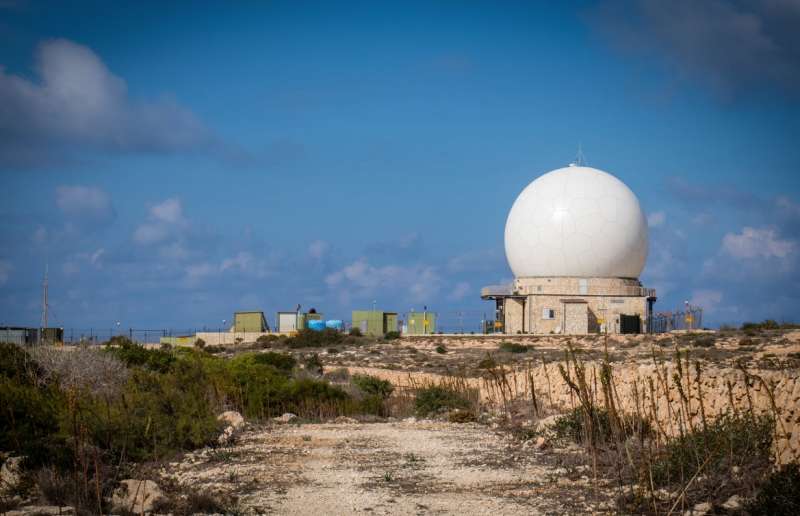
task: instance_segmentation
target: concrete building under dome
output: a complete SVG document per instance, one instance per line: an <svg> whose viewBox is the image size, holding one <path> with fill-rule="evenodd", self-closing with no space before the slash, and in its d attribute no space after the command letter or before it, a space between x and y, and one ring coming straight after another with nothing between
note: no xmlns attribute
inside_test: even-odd
<svg viewBox="0 0 800 516"><path fill-rule="evenodd" d="M542 334L637 333L646 331L656 297L654 290L643 287L638 278L644 267L648 251L648 230L645 216L634 193L617 178L603 171L585 166L572 165L542 175L527 186L513 204L506 223L505 234L506 255L515 278L511 285L493 286L482 289L482 297L496 302L496 330L509 334L528 333Z"/></svg>

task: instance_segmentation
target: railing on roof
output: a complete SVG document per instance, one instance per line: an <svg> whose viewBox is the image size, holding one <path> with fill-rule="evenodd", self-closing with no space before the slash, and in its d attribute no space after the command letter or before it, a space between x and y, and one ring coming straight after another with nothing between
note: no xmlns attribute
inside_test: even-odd
<svg viewBox="0 0 800 516"><path fill-rule="evenodd" d="M509 283L504 285L492 285L481 288L481 297L508 296L513 294L512 287Z"/></svg>

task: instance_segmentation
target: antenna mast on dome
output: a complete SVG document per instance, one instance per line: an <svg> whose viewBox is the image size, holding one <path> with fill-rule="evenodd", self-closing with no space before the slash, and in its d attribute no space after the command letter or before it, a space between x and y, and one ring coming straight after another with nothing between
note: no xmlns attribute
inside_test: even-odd
<svg viewBox="0 0 800 516"><path fill-rule="evenodd" d="M588 162L582 150L582 146L579 142L577 154L575 160L571 162L569 166L573 167L578 166L588 166Z"/></svg>

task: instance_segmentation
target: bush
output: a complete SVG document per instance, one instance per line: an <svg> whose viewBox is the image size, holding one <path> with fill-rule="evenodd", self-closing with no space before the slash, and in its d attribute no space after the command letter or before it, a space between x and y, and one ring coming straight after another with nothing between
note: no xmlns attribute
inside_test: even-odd
<svg viewBox="0 0 800 516"><path fill-rule="evenodd" d="M317 353L313 353L313 354L306 358L304 362L304 369L310 373L317 376L321 376L324 372L324 368L322 363Z"/></svg>
<svg viewBox="0 0 800 516"><path fill-rule="evenodd" d="M358 337L362 337L363 335L362 331L357 327L352 327L349 331L349 335L351 336Z"/></svg>
<svg viewBox="0 0 800 516"><path fill-rule="evenodd" d="M209 345L211 346L207 346L202 350L209 354L215 354L222 353L226 351L226 347L219 345Z"/></svg>
<svg viewBox="0 0 800 516"><path fill-rule="evenodd" d="M570 440L579 444L593 443L598 444L613 442L614 437L611 418L607 410L599 408L595 408L591 410L592 435L589 434L587 415L586 409L582 407L577 407L565 415L556 419L553 425L553 430L557 438ZM651 428L649 423L632 415L622 415L621 437L625 438L636 435L641 436L646 436L650 434Z"/></svg>
<svg viewBox="0 0 800 516"><path fill-rule="evenodd" d="M265 353L259 353L254 356L254 361L258 364L270 365L279 371L289 376L297 363L295 359L291 355L282 353L270 352Z"/></svg>
<svg viewBox="0 0 800 516"><path fill-rule="evenodd" d="M697 347L715 347L715 338L712 336L702 336L694 339L692 344Z"/></svg>
<svg viewBox="0 0 800 516"><path fill-rule="evenodd" d="M302 329L295 335L285 340L288 347L293 349L306 348L319 348L330 347L339 344L343 339L343 335L336 330L330 328L326 328L321 331L316 331L308 329Z"/></svg>
<svg viewBox="0 0 800 516"><path fill-rule="evenodd" d="M271 347L279 341L281 337L271 334L266 335L262 335L257 338L255 343L257 348L263 349Z"/></svg>
<svg viewBox="0 0 800 516"><path fill-rule="evenodd" d="M193 346L199 349L203 349L204 348L206 344L205 340L201 338L197 338Z"/></svg>
<svg viewBox="0 0 800 516"><path fill-rule="evenodd" d="M349 382L351 377L348 369L343 367L328 372L323 375L325 379L331 382L342 383Z"/></svg>
<svg viewBox="0 0 800 516"><path fill-rule="evenodd" d="M523 345L518 343L510 342L501 342L499 346L499 350L504 352L517 353L524 353L529 351L533 349L533 346Z"/></svg>
<svg viewBox="0 0 800 516"><path fill-rule="evenodd" d="M151 349L147 349L143 346L135 343L124 337L114 337L106 343L105 350L115 356L122 361L128 366L136 366L143 367L155 372L164 373L170 371L175 361L175 357L171 352L167 351Z"/></svg>
<svg viewBox="0 0 800 516"><path fill-rule="evenodd" d="M436 352L440 354L444 354L447 353L447 350L445 346L440 344L435 349Z"/></svg>
<svg viewBox="0 0 800 516"><path fill-rule="evenodd" d="M492 369L497 366L497 362L491 355L487 353L487 356L480 361L477 365L478 368L488 370Z"/></svg>
<svg viewBox="0 0 800 516"><path fill-rule="evenodd" d="M753 475L770 464L770 454L775 420L768 416L740 415L727 414L709 423L705 429L700 428L668 442L658 454L652 465L652 481L658 486L678 485L690 479L701 465L708 460L703 472L708 478L720 473L726 475L734 466L738 466Z"/></svg>
<svg viewBox="0 0 800 516"><path fill-rule="evenodd" d="M62 391L72 392L83 391L96 395L111 396L118 392L123 386L127 380L129 371L124 363L115 356L95 348L83 347L78 347L69 352L60 348L48 346L39 346L31 349L29 354L33 358L43 371L46 379L52 381L58 385Z"/></svg>
<svg viewBox="0 0 800 516"><path fill-rule="evenodd" d="M395 340L400 338L401 336L400 332L396 331L390 331L385 334L384 337L385 340Z"/></svg>
<svg viewBox="0 0 800 516"><path fill-rule="evenodd" d="M394 386L387 380L383 380L377 377L368 375L354 375L352 378L352 382L360 391L366 395L372 395L377 396L383 399L387 399L394 391Z"/></svg>
<svg viewBox="0 0 800 516"><path fill-rule="evenodd" d="M771 474L761 486L757 496L747 505L747 512L754 516L791 516L800 514L800 464L794 462L783 466Z"/></svg>
<svg viewBox="0 0 800 516"><path fill-rule="evenodd" d="M472 411L459 409L451 412L448 416L448 421L452 423L464 423L475 422L477 419L475 415Z"/></svg>
<svg viewBox="0 0 800 516"><path fill-rule="evenodd" d="M445 410L456 409L466 409L470 408L470 402L457 391L445 386L430 386L418 390L416 394L415 403L415 409L417 414L422 417L439 413Z"/></svg>
<svg viewBox="0 0 800 516"><path fill-rule="evenodd" d="M104 449L109 450L115 459L125 457L135 461L150 460L164 457L176 451L193 449L211 443L216 436L220 425L216 418L216 405L209 377L201 361L194 356L175 362L169 375L139 368L134 369L121 396L110 403L103 399L88 397L82 398L76 408L76 416L88 430L94 442Z"/></svg>

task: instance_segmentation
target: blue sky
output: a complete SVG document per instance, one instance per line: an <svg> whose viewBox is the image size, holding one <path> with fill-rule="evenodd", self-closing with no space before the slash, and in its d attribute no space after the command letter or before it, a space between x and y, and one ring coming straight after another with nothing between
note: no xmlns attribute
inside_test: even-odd
<svg viewBox="0 0 800 516"><path fill-rule="evenodd" d="M619 176L638 195L650 221L650 257L641 281L659 290L658 310L671 310L688 300L705 307L707 324L763 319L800 320L800 54L800 7L794 2L689 1L559 2L240 3L134 3L121 7L102 2L61 3L7 0L0 2L0 238L0 324L38 325L43 268L49 263L51 320L68 328L106 327L118 320L125 327L169 328L216 327L237 309L292 310L298 303L347 320L350 310L377 305L401 312L424 307L440 312L445 325L458 326L458 312L472 328L493 307L479 298L480 286L511 280L502 241L505 218L515 197L534 177L572 161L580 143L590 164Z"/></svg>

